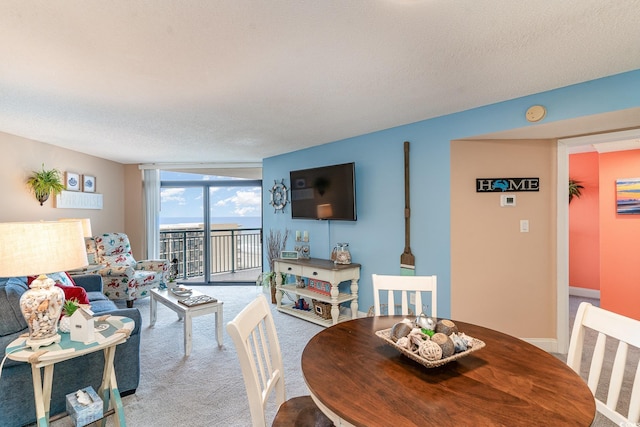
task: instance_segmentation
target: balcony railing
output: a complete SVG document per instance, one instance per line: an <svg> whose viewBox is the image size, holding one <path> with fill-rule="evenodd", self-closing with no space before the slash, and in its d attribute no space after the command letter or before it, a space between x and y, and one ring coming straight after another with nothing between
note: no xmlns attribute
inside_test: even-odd
<svg viewBox="0 0 640 427"><path fill-rule="evenodd" d="M213 229L209 232L210 248L210 274L223 273L233 273L243 270L261 268L262 262L261 228L254 229ZM171 260L173 269L170 273L178 279L188 279L205 275L204 242L205 234L203 228L161 229L160 234L160 258Z"/></svg>

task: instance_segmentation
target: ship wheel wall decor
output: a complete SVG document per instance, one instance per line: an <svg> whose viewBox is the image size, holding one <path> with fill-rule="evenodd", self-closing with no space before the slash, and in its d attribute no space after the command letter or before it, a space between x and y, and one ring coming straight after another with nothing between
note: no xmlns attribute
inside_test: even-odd
<svg viewBox="0 0 640 427"><path fill-rule="evenodd" d="M288 202L288 189L284 183L284 178L280 182L274 181L273 187L269 190L271 194L270 204L274 207L275 211L274 213L280 212L284 213L284 209Z"/></svg>

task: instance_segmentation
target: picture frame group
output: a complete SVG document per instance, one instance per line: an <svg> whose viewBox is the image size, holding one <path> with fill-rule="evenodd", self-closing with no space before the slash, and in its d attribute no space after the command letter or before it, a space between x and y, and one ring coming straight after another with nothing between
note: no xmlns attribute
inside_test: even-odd
<svg viewBox="0 0 640 427"><path fill-rule="evenodd" d="M82 174L67 171L65 174L65 190L70 191L80 191L85 192L92 193L96 192L96 178L94 175Z"/></svg>

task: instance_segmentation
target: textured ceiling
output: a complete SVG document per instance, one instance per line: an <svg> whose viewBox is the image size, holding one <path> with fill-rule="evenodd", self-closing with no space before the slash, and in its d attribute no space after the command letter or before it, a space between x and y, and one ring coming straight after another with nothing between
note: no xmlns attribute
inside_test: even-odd
<svg viewBox="0 0 640 427"><path fill-rule="evenodd" d="M640 68L640 0L542 0L535 2L507 0L234 0L152 1L130 0L89 1L1 0L0 13L0 131L124 163L181 162L257 162L269 156Z"/></svg>

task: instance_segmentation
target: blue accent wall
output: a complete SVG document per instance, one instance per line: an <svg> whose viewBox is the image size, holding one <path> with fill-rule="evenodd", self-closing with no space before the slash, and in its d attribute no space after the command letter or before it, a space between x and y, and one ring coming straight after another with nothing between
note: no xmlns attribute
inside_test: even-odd
<svg viewBox="0 0 640 427"><path fill-rule="evenodd" d="M263 222L266 237L270 229L291 230L292 234L287 249L293 249L294 231L308 230L310 237L311 257L328 258L333 245L338 242L349 242L353 261L362 264L359 294L359 310L366 312L373 303L371 274L400 274L400 256L404 248L404 162L403 141L411 141L411 248L416 260L416 275L436 274L438 278L438 314L442 317L450 317L451 296L450 239L450 141L490 133L532 126L525 118L525 112L530 106L538 104L546 107L548 113L542 123L547 123L631 108L640 107L640 70L630 72L482 107L330 143L265 159L263 163ZM356 164L356 195L358 220L354 222L301 220L292 220L289 205L284 213L275 213L269 204L269 190L275 181L283 179L289 187L289 171L352 161Z"/></svg>

